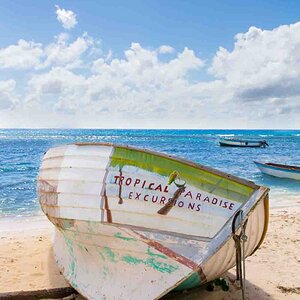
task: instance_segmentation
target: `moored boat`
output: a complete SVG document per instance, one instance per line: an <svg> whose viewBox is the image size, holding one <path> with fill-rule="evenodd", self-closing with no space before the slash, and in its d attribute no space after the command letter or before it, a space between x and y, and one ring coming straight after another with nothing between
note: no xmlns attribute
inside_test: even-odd
<svg viewBox="0 0 300 300"><path fill-rule="evenodd" d="M260 170L262 172L269 175L282 178L287 178L291 179L300 180L300 166L296 166L288 165L273 163L265 163L254 161L256 165Z"/></svg>
<svg viewBox="0 0 300 300"><path fill-rule="evenodd" d="M237 147L264 147L269 146L267 142L264 140L247 140L228 138L220 138L219 142L220 146Z"/></svg>
<svg viewBox="0 0 300 300"><path fill-rule="evenodd" d="M136 148L100 143L102 144L79 144L62 146L51 149L44 155L38 178L38 194L42 209L56 229L54 244L55 257L60 270L72 286L89 299L142 299L156 299L175 289L182 290L198 286L217 278L236 264L236 249L244 249L244 256L252 255L261 244L267 231L268 219L268 189L239 178L192 162L167 155ZM249 236L241 248L236 244L242 233Z"/></svg>

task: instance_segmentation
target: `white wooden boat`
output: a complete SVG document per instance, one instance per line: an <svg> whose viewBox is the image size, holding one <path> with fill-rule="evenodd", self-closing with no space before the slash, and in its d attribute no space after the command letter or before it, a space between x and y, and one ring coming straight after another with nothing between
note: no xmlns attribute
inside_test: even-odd
<svg viewBox="0 0 300 300"><path fill-rule="evenodd" d="M273 163L264 163L253 161L260 170L262 172L269 175L282 178L287 178L291 179L300 180L300 167L298 166L294 166L281 164Z"/></svg>
<svg viewBox="0 0 300 300"><path fill-rule="evenodd" d="M44 156L38 178L38 190L39 200L43 211L56 228L54 247L55 258L61 271L72 286L88 299L158 299L170 291L186 289L203 284L216 278L235 265L236 251L232 230L232 225L237 234L241 231L241 227L247 218L246 234L249 238L245 244L245 257L253 254L261 244L266 233L268 221L268 189L244 180L195 163L159 153L128 147L109 144L73 144L50 149ZM235 218L238 224L231 225L236 212L243 213L243 217Z"/></svg>
<svg viewBox="0 0 300 300"><path fill-rule="evenodd" d="M219 142L220 146L237 147L264 147L269 146L267 142L264 140L245 140L229 138L220 138Z"/></svg>

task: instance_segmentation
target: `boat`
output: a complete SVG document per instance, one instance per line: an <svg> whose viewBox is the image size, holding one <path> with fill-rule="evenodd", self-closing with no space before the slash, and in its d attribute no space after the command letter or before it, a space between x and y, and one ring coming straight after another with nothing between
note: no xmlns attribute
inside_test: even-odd
<svg viewBox="0 0 300 300"><path fill-rule="evenodd" d="M264 140L245 140L229 138L220 138L219 142L220 146L239 147L264 147L269 146L267 142Z"/></svg>
<svg viewBox="0 0 300 300"><path fill-rule="evenodd" d="M254 161L254 162L261 172L272 176L283 178L287 178L291 179L300 180L300 166L295 166L282 164L274 163L265 163Z"/></svg>
<svg viewBox="0 0 300 300"><path fill-rule="evenodd" d="M268 195L269 189L251 182L190 161L157 152L126 146L104 143L95 144L75 144L59 146L47 151L42 161L38 177L38 197L42 210L55 226L55 236L53 244L55 259L60 270L67 280L80 294L89 299L158 299L171 291L176 292L199 286L216 279L237 264L241 267L241 259L253 254L263 242L268 227Z"/></svg>

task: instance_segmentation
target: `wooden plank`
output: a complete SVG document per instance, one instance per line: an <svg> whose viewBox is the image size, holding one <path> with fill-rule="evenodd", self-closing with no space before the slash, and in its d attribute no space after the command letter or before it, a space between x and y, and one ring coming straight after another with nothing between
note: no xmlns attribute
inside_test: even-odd
<svg viewBox="0 0 300 300"><path fill-rule="evenodd" d="M58 299L69 296L73 294L78 294L78 292L71 287L67 287L65 288L43 289L44 290L23 291L12 292L4 293L0 293L0 299L9 300L26 300L43 299L50 298L54 299Z"/></svg>

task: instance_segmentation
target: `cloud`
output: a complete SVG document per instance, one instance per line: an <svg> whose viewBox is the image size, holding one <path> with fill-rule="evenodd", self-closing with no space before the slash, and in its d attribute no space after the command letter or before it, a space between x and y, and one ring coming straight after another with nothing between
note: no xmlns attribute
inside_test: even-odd
<svg viewBox="0 0 300 300"><path fill-rule="evenodd" d="M6 48L0 48L0 69L3 68L3 69L7 68L24 69L37 68L39 65L43 56L43 52L42 45L38 43L27 41L20 39L16 45L11 45Z"/></svg>
<svg viewBox="0 0 300 300"><path fill-rule="evenodd" d="M163 54L172 53L176 50L170 46L166 45L163 45L159 47L159 53Z"/></svg>
<svg viewBox="0 0 300 300"><path fill-rule="evenodd" d="M16 82L13 80L8 80L4 81L0 81L0 110L4 110L6 109L13 108L18 102L18 100L17 96L15 92Z"/></svg>
<svg viewBox="0 0 300 300"><path fill-rule="evenodd" d="M245 33L236 34L234 48L231 52L221 47L216 54L209 71L215 76L223 80L233 89L236 91L236 96L244 101L249 101L258 100L262 102L266 101L266 99L275 97L284 99L292 96L299 95L300 91L300 22L293 24L280 26L272 30L263 30L253 26Z"/></svg>
<svg viewBox="0 0 300 300"><path fill-rule="evenodd" d="M110 49L107 54L105 58L105 61L110 61L112 59L113 53L111 49Z"/></svg>
<svg viewBox="0 0 300 300"><path fill-rule="evenodd" d="M137 42L132 43L119 58L110 50L103 54L100 42L86 33L73 38L67 33L59 34L51 43L44 45L26 41L1 49L9 59L5 61L3 55L0 66L5 72L10 68L22 68L26 84L20 90L21 95L16 95L16 81L3 81L0 108L0 125L17 126L76 127L161 127L174 128L263 127L287 127L294 128L299 125L300 89L300 23L276 27L272 30L265 30L252 26L246 32L236 34L232 51L220 47L210 62L201 58L191 49L187 47L179 51L165 45L156 48L143 46ZM16 63L18 54L23 57L19 60L27 63ZM161 56L166 53L172 53L171 56ZM206 76L207 71L211 77ZM5 112L10 108L10 113Z"/></svg>
<svg viewBox="0 0 300 300"><path fill-rule="evenodd" d="M56 9L57 20L60 22L65 29L69 29L73 28L77 24L76 15L73 11L69 10L64 10L66 9L61 8L57 5L55 5Z"/></svg>
<svg viewBox="0 0 300 300"><path fill-rule="evenodd" d="M86 33L72 41L67 33L62 33L55 37L54 42L44 46L41 44L23 40L19 40L16 45L11 45L5 48L0 49L0 69L31 70L41 70L49 67L62 66L66 67L67 69L82 68L84 64L89 62L95 55L99 55L102 51L99 47L101 41L95 40Z"/></svg>
<svg viewBox="0 0 300 300"><path fill-rule="evenodd" d="M28 88L29 92L26 99L30 99L31 103L41 104L45 105L46 99L51 95L56 99L54 109L69 113L75 113L79 111L87 113L104 112L108 112L117 117L122 117L138 115L143 116L153 113L157 115L168 106L176 109L175 99L176 91L181 86L185 91L188 84L188 79L184 77L191 71L202 67L203 63L201 59L197 58L193 52L187 48L174 59L166 63L159 61L155 51L147 50L137 43L132 43L131 47L124 54L126 59L115 59L108 61L104 58L100 58L94 61L92 69L94 72L89 76L85 76L79 75L63 67L52 68L50 72L34 75L30 78ZM168 103L170 95L173 99L174 103ZM30 95L36 95L32 98Z"/></svg>
<svg viewBox="0 0 300 300"><path fill-rule="evenodd" d="M68 43L69 37L67 34L63 33L56 37L56 42L52 43L45 47L44 51L46 58L44 62L44 67L51 66L66 66L67 68L71 68L80 67L82 63L82 55L86 53L89 49L90 51L94 45L94 41L86 32L80 37L78 37L75 41Z"/></svg>

